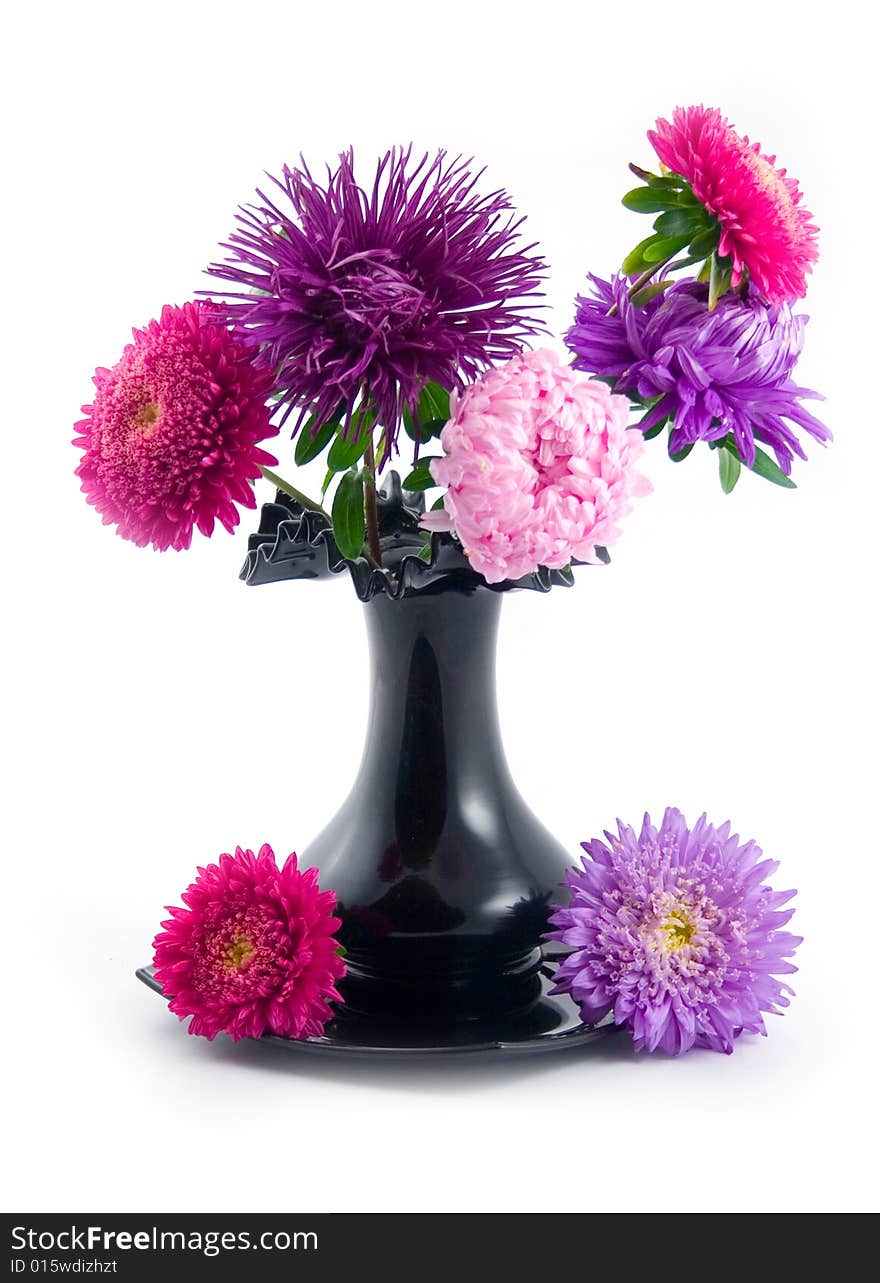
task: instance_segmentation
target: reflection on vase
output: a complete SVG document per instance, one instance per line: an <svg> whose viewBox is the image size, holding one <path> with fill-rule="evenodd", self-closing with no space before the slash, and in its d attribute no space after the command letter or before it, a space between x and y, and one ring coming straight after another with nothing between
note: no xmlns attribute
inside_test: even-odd
<svg viewBox="0 0 880 1283"><path fill-rule="evenodd" d="M422 869L428 864L436 850L445 825L447 810L446 746L442 734L437 734L438 725L443 725L443 698L437 656L427 636L417 636L414 643L408 677L408 694L399 752L394 803L396 843L402 865L408 869Z"/></svg>

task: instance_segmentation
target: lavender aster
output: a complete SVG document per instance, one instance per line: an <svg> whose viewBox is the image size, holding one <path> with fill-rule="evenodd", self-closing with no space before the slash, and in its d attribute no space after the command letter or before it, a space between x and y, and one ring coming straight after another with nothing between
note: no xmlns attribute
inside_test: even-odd
<svg viewBox="0 0 880 1283"><path fill-rule="evenodd" d="M801 399L821 399L820 395L795 384L791 375L803 344L807 316L794 316L787 304L770 307L754 296L744 300L735 292L724 294L713 311L707 310L708 286L682 280L640 307L628 297L629 282L620 275L610 282L591 276L594 297L578 297L575 324L567 331L566 342L575 356L574 367L613 381L615 391L657 401L640 426L646 431L668 418L673 423L668 448L673 454L698 441L716 441L732 434L740 456L750 468L754 465L756 440L771 447L784 474L790 473L793 456L807 458L794 429L799 427L820 442L830 441L831 432L801 405Z"/></svg>
<svg viewBox="0 0 880 1283"><path fill-rule="evenodd" d="M233 285L224 306L228 319L261 347L259 362L273 370L287 418L295 406L324 423L343 406L349 417L357 401L369 407L386 432L386 458L390 453L404 409L415 410L421 388L431 379L449 389L473 378L485 367L512 357L538 328L523 301L535 295L544 271L544 261L519 244L519 223L504 190L480 197L468 160L449 158L441 151L414 164L410 149L392 149L380 160L369 192L355 180L353 151L346 151L323 187L305 168L284 168L282 179L272 179L285 198L277 204L258 191L261 205L243 208L228 245L232 257L209 268L210 274Z"/></svg>
<svg viewBox="0 0 880 1283"><path fill-rule="evenodd" d="M568 871L569 905L553 911L551 936L574 950L558 969L555 991L570 993L589 1022L597 1022L613 1010L615 1023L631 1026L637 1048L678 1054L696 1045L730 1053L740 1031L766 1033L762 1014L788 1006L791 988L777 977L797 970L788 959L802 939L782 929L794 912L781 907L797 893L772 891L765 881L777 868L752 840L742 845L727 823L716 829L703 815L691 831L678 809L669 808L658 831L646 814L640 834L618 821L618 832L584 844L583 868Z"/></svg>

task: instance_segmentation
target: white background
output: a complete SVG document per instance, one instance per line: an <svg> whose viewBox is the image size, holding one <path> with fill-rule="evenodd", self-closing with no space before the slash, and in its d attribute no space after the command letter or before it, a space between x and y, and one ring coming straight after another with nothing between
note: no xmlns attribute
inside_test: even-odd
<svg viewBox="0 0 880 1283"><path fill-rule="evenodd" d="M855 3L724 6L443 4L133 3L19 6L8 21L4 76L3 522L6 575L3 856L4 1208L19 1211L876 1211L877 927L876 723L877 205L874 57ZM303 849L333 811L359 758L367 692L361 610L345 582L247 590L236 578L250 521L183 554L142 551L114 536L80 497L69 440L95 366L116 361L130 329L202 286L201 270L263 174L302 153L317 167L353 141L367 175L377 153L398 140L474 153L519 204L552 265L549 324L559 334L587 269L608 273L648 227L620 206L629 160L651 160L644 134L655 116L698 100L716 104L798 176L824 233L801 381L825 391L834 446L813 446L790 494L748 476L724 499L707 450L674 467L657 441L647 455L656 492L634 511L609 570L582 572L576 590L506 598L499 664L503 724L511 764L522 791L576 857L578 841L671 803L733 823L783 864L776 883L800 887L798 999L765 1039L742 1039L733 1056L635 1057L624 1043L500 1067L344 1065L191 1038L135 978L162 914L201 864L237 843Z"/></svg>

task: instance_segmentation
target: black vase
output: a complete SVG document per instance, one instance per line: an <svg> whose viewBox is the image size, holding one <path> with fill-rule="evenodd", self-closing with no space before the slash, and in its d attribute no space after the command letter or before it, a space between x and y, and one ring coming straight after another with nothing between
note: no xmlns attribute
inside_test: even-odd
<svg viewBox="0 0 880 1283"><path fill-rule="evenodd" d="M319 1054L396 1057L537 1052L578 1047L608 1033L611 1024L587 1025L571 997L553 991L559 951L542 943L551 905L563 896L561 883L570 858L529 810L512 781L500 740L495 691L495 652L501 604L509 589L544 592L574 583L572 569L539 568L517 580L487 585L450 534L432 535L429 551L421 528L422 496L408 495L392 471L378 497L383 568L339 554L328 520L281 494L262 508L259 530L251 536L241 577L251 585L349 576L366 617L372 664L372 697L366 747L359 772L341 810L305 852L305 864L319 867L322 887L336 891L348 972L339 987L343 1000L321 1035L293 1041L264 1034L264 1041ZM161 993L152 967L136 973L151 989Z"/></svg>
<svg viewBox="0 0 880 1283"><path fill-rule="evenodd" d="M319 866L322 884L337 892L348 973L341 987L349 1015L442 1026L466 1022L495 1022L525 1011L541 997L541 937L570 858L527 807L511 778L500 739L495 688L495 650L503 595L483 587L462 587L454 578L435 582L428 590L396 599L382 592L364 603L372 666L372 694L366 745L361 766L346 802L305 853L305 863Z"/></svg>

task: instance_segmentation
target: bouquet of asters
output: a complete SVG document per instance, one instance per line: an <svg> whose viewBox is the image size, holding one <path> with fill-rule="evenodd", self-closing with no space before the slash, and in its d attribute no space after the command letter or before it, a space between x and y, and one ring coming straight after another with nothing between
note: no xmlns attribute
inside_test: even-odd
<svg viewBox="0 0 880 1283"><path fill-rule="evenodd" d="M699 1044L729 1051L739 1031L763 1031L763 1013L783 1007L796 937L784 931L789 894L770 891L759 848L702 819L692 830L673 807L662 822L590 842L580 871L537 821L509 780L498 735L492 662L502 592L574 583L574 567L604 563L635 500L651 489L638 467L647 442L664 436L670 459L679 464L701 443L717 453L722 490L730 494L745 470L787 489L806 436L825 443L831 433L804 405L816 396L794 379L808 318L794 311L817 257L817 229L794 180L714 109L687 107L649 131L654 167L629 166L638 180L622 204L653 219L652 230L607 278L591 274L560 353L540 317L546 266L503 189L488 190L470 160L394 147L362 182L351 149L319 178L304 163L287 167L241 211L199 298L161 308L111 367L96 370L96 393L78 426L79 476L87 499L124 538L160 550L189 548L194 531L234 530L262 478L272 487L248 546L241 578L252 584L348 575L366 608L375 694L362 769L338 815L308 851L317 869L240 848L200 871L156 939L154 965L139 973L198 1034L277 1038L321 1050L434 1051L572 1046L615 1024L631 1027L638 1047L678 1052ZM274 437L287 441L283 463L265 448ZM317 484L291 480L304 468Z"/></svg>

